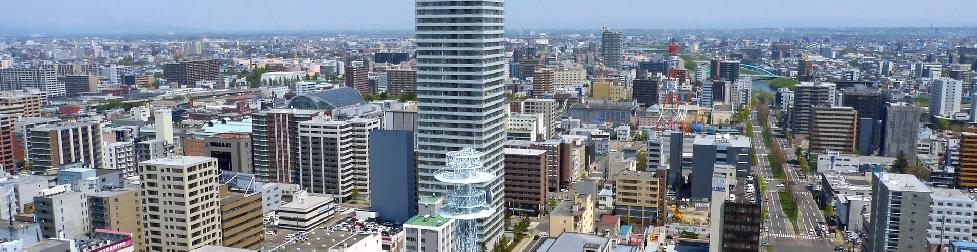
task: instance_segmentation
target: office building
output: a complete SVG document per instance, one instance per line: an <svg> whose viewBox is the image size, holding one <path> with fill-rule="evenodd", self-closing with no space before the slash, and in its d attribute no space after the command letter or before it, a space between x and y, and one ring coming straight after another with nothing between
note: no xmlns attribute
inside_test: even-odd
<svg viewBox="0 0 977 252"><path fill-rule="evenodd" d="M47 125L34 128L30 130L29 143L30 155L29 160L33 163L35 171L40 171L50 175L56 174L57 170L65 165L80 164L85 167L97 169L102 167L102 136L100 124L78 122L56 125Z"/></svg>
<svg viewBox="0 0 977 252"><path fill-rule="evenodd" d="M656 171L622 171L613 175L614 186L614 214L630 220L629 224L640 226L646 226L660 224L659 220L665 212L665 203L664 199L666 191L664 181L664 174Z"/></svg>
<svg viewBox="0 0 977 252"><path fill-rule="evenodd" d="M639 105L647 107L658 104L659 94L659 80L655 79L638 79L633 81L632 95ZM704 83L703 92L703 103L707 102L706 88ZM707 99L711 106L711 98ZM711 97L711 92L707 96Z"/></svg>
<svg viewBox="0 0 977 252"><path fill-rule="evenodd" d="M254 168L257 182L269 182L292 183L294 171L294 163L297 162L298 122L310 120L323 112L311 110L272 109L258 112L253 115L252 135Z"/></svg>
<svg viewBox="0 0 977 252"><path fill-rule="evenodd" d="M790 121L793 135L802 135L807 136L810 134L811 124L815 110L822 107L829 107L835 105L836 87L835 83L818 83L804 82L796 86L794 92L794 107L790 114L791 118Z"/></svg>
<svg viewBox="0 0 977 252"><path fill-rule="evenodd" d="M377 63L384 63L397 65L410 60L410 53L404 52L376 52L373 57L373 61Z"/></svg>
<svg viewBox="0 0 977 252"><path fill-rule="evenodd" d="M858 113L859 118L870 118L873 120L882 120L883 104L882 98L880 90L872 89L865 87L858 87L856 88L849 88L843 92L843 106L851 107L855 109Z"/></svg>
<svg viewBox="0 0 977 252"><path fill-rule="evenodd" d="M595 100L606 100L617 101L632 100L633 96L633 87L621 84L619 81L607 79L599 79L593 81L592 86L591 97Z"/></svg>
<svg viewBox="0 0 977 252"><path fill-rule="evenodd" d="M929 226L928 233L930 238L941 240L943 244L953 240L973 240L974 231L974 223L972 223L977 212L977 201L971 196L957 189L951 189L932 187L932 202L931 209L929 213Z"/></svg>
<svg viewBox="0 0 977 252"><path fill-rule="evenodd" d="M527 99L522 102L522 112L530 114L543 114L543 124L544 128L543 133L543 139L549 139L558 134L556 125L559 112L559 103L553 99Z"/></svg>
<svg viewBox="0 0 977 252"><path fill-rule="evenodd" d="M929 110L930 116L946 118L953 118L954 114L961 111L961 101L963 93L961 81L948 78L938 78L933 80L930 84L929 95L930 93Z"/></svg>
<svg viewBox="0 0 977 252"><path fill-rule="evenodd" d="M41 192L49 188L51 177L30 175L23 175L0 182L0 194L8 196L0 197L0 219L9 220L11 216L30 212L34 197L41 195Z"/></svg>
<svg viewBox="0 0 977 252"><path fill-rule="evenodd" d="M156 139L162 140L171 145L174 144L173 119L172 115L173 111L169 109L158 109L153 111L155 134Z"/></svg>
<svg viewBox="0 0 977 252"><path fill-rule="evenodd" d="M873 173L872 186L872 197L870 218L865 247L867 251L877 252L890 251L918 251L925 250L927 242L931 206L932 200L931 195L933 191L915 176L907 174L880 173Z"/></svg>
<svg viewBox="0 0 977 252"><path fill-rule="evenodd" d="M123 172L125 176L137 176L136 170L138 158L135 146L132 142L117 142L113 143L105 143L102 150L104 169L119 170Z"/></svg>
<svg viewBox="0 0 977 252"><path fill-rule="evenodd" d="M761 210L761 196L756 191L758 187L754 181L749 181L743 178L733 179L734 183L728 183L728 177L714 177L713 181L714 201L711 207L710 225L718 232L710 234L710 251L757 251L761 250L760 242L762 221ZM723 195L730 195L719 199L715 198Z"/></svg>
<svg viewBox="0 0 977 252"><path fill-rule="evenodd" d="M98 85L99 83L98 76L94 75L70 75L68 76L60 77L59 80L64 83L67 96L74 97L84 93L93 93L98 92Z"/></svg>
<svg viewBox="0 0 977 252"><path fill-rule="evenodd" d="M449 252L454 251L454 220L435 215L416 215L404 223L405 241L404 247L405 252Z"/></svg>
<svg viewBox="0 0 977 252"><path fill-rule="evenodd" d="M545 68L545 64L538 59L534 56L528 56L524 58L519 59L516 70L516 77L519 79L524 80L534 76L537 69Z"/></svg>
<svg viewBox="0 0 977 252"><path fill-rule="evenodd" d="M221 240L223 246L227 247L256 250L261 249L264 245L264 228L262 206L262 197L261 193L248 193L228 192L222 190L220 201L220 212Z"/></svg>
<svg viewBox="0 0 977 252"><path fill-rule="evenodd" d="M405 223L417 213L416 163L414 148L415 139L414 132L401 130L376 130L369 133L369 142L376 143L384 143L369 145L370 193L371 210L377 212L378 220L396 223Z"/></svg>
<svg viewBox="0 0 977 252"><path fill-rule="evenodd" d="M0 110L6 111L4 113L18 118L29 117L41 117L41 108L42 104L46 103L47 99L42 95L19 92L0 92Z"/></svg>
<svg viewBox="0 0 977 252"><path fill-rule="evenodd" d="M247 133L220 133L209 136L196 136L184 138L182 142L183 151L183 155L192 156L202 156L218 158L218 168L223 171L233 171L254 174L254 169L252 163L252 159L253 155L252 150L253 144L251 134Z"/></svg>
<svg viewBox="0 0 977 252"><path fill-rule="evenodd" d="M505 162L505 198L507 210L518 215L525 215L536 216L544 212L547 202L547 190L548 192L547 180L548 176L547 171L548 158L547 151L543 150L523 149L512 149L504 148Z"/></svg>
<svg viewBox="0 0 977 252"><path fill-rule="evenodd" d="M311 120L298 123L298 135L294 184L298 184L304 189L312 193L335 195L345 202L369 195L369 132L379 128L380 122L377 118L356 118L343 121L328 120L322 117L318 117Z"/></svg>
<svg viewBox="0 0 977 252"><path fill-rule="evenodd" d="M224 83L219 73L220 63L218 59L210 59L208 60L198 60L186 61L175 63L164 64L163 69L163 75L168 83L175 83L170 85L172 87L195 87L199 81L214 81L218 83Z"/></svg>
<svg viewBox="0 0 977 252"><path fill-rule="evenodd" d="M732 83L739 80L740 66L740 61L734 60L723 60L719 62L718 76L717 80L721 80L727 83Z"/></svg>
<svg viewBox="0 0 977 252"><path fill-rule="evenodd" d="M424 0L416 3L417 18L416 31L418 70L432 69L418 74L418 123L419 195L443 194L448 192L449 187L433 178L435 172L446 167L446 153L470 147L485 154L481 159L487 172L491 174L502 174L505 111L504 107L506 98L502 92L468 92L472 89L487 90L503 90L504 40L504 2L500 0L485 0L464 2L440 0ZM484 186L495 214L478 221L477 226L479 242L491 248L502 234L503 180L501 176L496 176ZM453 56L459 49L477 55L479 59L469 59L470 56ZM440 43L458 43L464 47L447 49L440 47ZM472 251L478 249L478 243L470 243L457 246ZM444 19L458 19L451 26L445 26ZM463 74L468 80L452 78Z"/></svg>
<svg viewBox="0 0 977 252"><path fill-rule="evenodd" d="M144 242L143 236L142 211L140 200L140 191L136 189L130 189L126 190L98 191L88 197L89 211L92 223L91 229L107 229L124 232L131 233L134 246L138 250L142 250Z"/></svg>
<svg viewBox="0 0 977 252"><path fill-rule="evenodd" d="M857 134L856 149L859 154L869 155L873 155L878 148L877 145L880 134L878 132L881 126L881 124L870 118L859 117L857 125Z"/></svg>
<svg viewBox="0 0 977 252"><path fill-rule="evenodd" d="M66 95L64 83L57 80L57 75L53 66L42 66L40 67L17 67L0 69L0 90L5 91L16 91L28 89L37 89L45 92L44 96L51 97L61 97Z"/></svg>
<svg viewBox="0 0 977 252"><path fill-rule="evenodd" d="M601 57L603 60L605 67L621 70L622 66L624 47L624 36L622 32L618 31L613 31L605 27L601 39Z"/></svg>
<svg viewBox="0 0 977 252"><path fill-rule="evenodd" d="M554 87L554 69L544 68L542 69L538 69L534 72L533 77L532 85L533 89L532 93L534 98L544 98L549 95L553 95L555 90Z"/></svg>
<svg viewBox="0 0 977 252"><path fill-rule="evenodd" d="M386 93L393 96L398 96L406 94L416 94L417 71L412 69L391 69L387 71L387 77L389 82Z"/></svg>
<svg viewBox="0 0 977 252"><path fill-rule="evenodd" d="M693 167L692 172L689 176L692 187L691 194L693 200L709 201L712 184L711 179L717 165L726 165L733 166L737 177L745 177L749 175L751 171L751 163L750 154L752 146L749 137L738 135L719 134L715 135L704 135L696 136L693 143L692 164Z"/></svg>
<svg viewBox="0 0 977 252"><path fill-rule="evenodd" d="M91 224L90 215L88 207L88 196L81 192L73 191L71 185L59 185L51 188L40 191L39 195L34 197L33 202L35 220L41 227L41 237L46 238L75 239L87 235L91 230Z"/></svg>
<svg viewBox="0 0 977 252"><path fill-rule="evenodd" d="M316 194L310 194L305 191L298 191L293 196L293 201L282 205L278 210L279 222L278 227L283 229L309 231L321 225L334 215L337 207L334 197L326 195Z"/></svg>
<svg viewBox="0 0 977 252"><path fill-rule="evenodd" d="M506 136L507 140L517 140L530 141L534 142L543 140L544 135L546 135L546 126L544 124L543 114L510 113L509 120L506 124Z"/></svg>
<svg viewBox="0 0 977 252"><path fill-rule="evenodd" d="M884 109L881 129L880 144L880 155L888 157L898 157L901 152L909 163L917 163L917 149L920 126L920 118L923 112L920 108L904 103L888 103Z"/></svg>
<svg viewBox="0 0 977 252"><path fill-rule="evenodd" d="M812 80L814 71L813 62L810 58L806 57L798 59L798 64L797 68L798 78L806 80Z"/></svg>
<svg viewBox="0 0 977 252"><path fill-rule="evenodd" d="M812 122L811 133L809 140L811 153L822 153L829 150L845 153L854 153L857 139L858 120L859 116L857 111L851 107L825 107L815 110Z"/></svg>
<svg viewBox="0 0 977 252"><path fill-rule="evenodd" d="M973 188L977 188L977 133L962 132L960 137L959 150L959 167L957 172L958 178L957 184L961 187L970 189Z"/></svg>
<svg viewBox="0 0 977 252"><path fill-rule="evenodd" d="M344 76L345 80L345 85L352 88L356 89L360 94L365 96L373 94L373 90L370 86L368 76L369 78L369 66L362 65L364 66L350 66L345 68L345 72Z"/></svg>
<svg viewBox="0 0 977 252"><path fill-rule="evenodd" d="M142 179L140 197L143 204L143 219L146 247L146 251L168 251L172 250L187 251L199 248L206 245L222 245L221 216L218 174L216 159L207 157L183 156L171 158L163 158L144 161L139 164L139 173Z"/></svg>

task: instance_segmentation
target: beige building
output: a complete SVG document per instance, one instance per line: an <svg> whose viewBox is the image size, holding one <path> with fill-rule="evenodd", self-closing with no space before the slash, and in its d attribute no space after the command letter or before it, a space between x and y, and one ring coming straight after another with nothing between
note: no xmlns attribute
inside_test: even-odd
<svg viewBox="0 0 977 252"><path fill-rule="evenodd" d="M67 165L80 164L89 168L97 169L102 168L102 138L101 125L97 123L74 122L76 123L51 124L31 129L28 138L29 160L34 166L34 170L43 172L47 175L55 175L61 166Z"/></svg>
<svg viewBox="0 0 977 252"><path fill-rule="evenodd" d="M142 213L140 201L139 190L131 189L127 190L99 191L89 196L89 203L90 215L92 222L92 229L110 229L116 231L131 233L134 245L137 251L142 251L145 249L144 244L143 234Z"/></svg>
<svg viewBox="0 0 977 252"><path fill-rule="evenodd" d="M2 92L0 95L0 109L4 110L8 110L9 113L18 117L41 117L41 107L44 102L46 102L46 97L40 95L30 94L19 92ZM2 109L7 108L9 109Z"/></svg>
<svg viewBox="0 0 977 252"><path fill-rule="evenodd" d="M142 179L142 187L141 198L144 203L143 220L145 233L146 251L188 251L207 245L221 245L222 241L220 204L217 159L208 157L190 156L182 156L149 160L139 163L139 173Z"/></svg>
<svg viewBox="0 0 977 252"><path fill-rule="evenodd" d="M811 127L810 146L812 153L823 153L827 150L837 151L843 153L849 154L855 152L858 114L854 108L850 107L823 107L815 109Z"/></svg>
<svg viewBox="0 0 977 252"><path fill-rule="evenodd" d="M576 194L572 200L565 200L560 203L551 211L549 221L549 232L551 237L555 237L565 232L589 233L593 233L595 229L595 219L594 202L592 198L589 194Z"/></svg>
<svg viewBox="0 0 977 252"><path fill-rule="evenodd" d="M246 249L257 250L263 247L264 240L263 236L264 230L262 206L262 193L245 194L236 192L228 192L222 185L221 196L221 229L223 246L228 247Z"/></svg>
<svg viewBox="0 0 977 252"><path fill-rule="evenodd" d="M596 100L610 100L614 101L631 100L632 98L632 88L621 84L611 80L603 79L598 80L594 80L592 86L592 98Z"/></svg>
<svg viewBox="0 0 977 252"><path fill-rule="evenodd" d="M663 173L638 171L622 171L613 176L615 183L614 209L616 214L620 216L624 222L640 226L646 226L657 223L658 218L662 215L664 208L664 193L665 188L664 184Z"/></svg>

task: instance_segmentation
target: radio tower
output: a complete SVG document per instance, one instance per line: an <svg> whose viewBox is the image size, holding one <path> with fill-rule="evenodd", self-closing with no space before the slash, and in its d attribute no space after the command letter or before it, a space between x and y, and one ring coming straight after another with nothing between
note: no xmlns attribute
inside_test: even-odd
<svg viewBox="0 0 977 252"><path fill-rule="evenodd" d="M668 45L669 56L668 63L668 75L662 82L662 87L661 108L658 121L656 125L657 130L680 130L685 133L685 121L688 110L688 106L692 98L692 91L690 86L686 83L680 83L678 75L679 68L683 67L678 52L679 48L677 43L673 40Z"/></svg>
<svg viewBox="0 0 977 252"><path fill-rule="evenodd" d="M454 231L453 252L480 252L478 219L488 218L496 211L488 202L487 191L479 185L493 181L497 175L484 171L482 159L483 153L479 152L472 148L466 148L459 151L446 152L447 168L436 172L435 179L454 188L446 193L445 204L438 210L438 214L446 218L455 220L456 226Z"/></svg>

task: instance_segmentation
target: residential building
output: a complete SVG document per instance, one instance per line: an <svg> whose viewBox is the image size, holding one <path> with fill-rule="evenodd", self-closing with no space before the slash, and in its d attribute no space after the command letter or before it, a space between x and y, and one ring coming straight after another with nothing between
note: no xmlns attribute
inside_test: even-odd
<svg viewBox="0 0 977 252"><path fill-rule="evenodd" d="M253 115L253 124L252 135L254 167L256 178L259 182L269 182L292 183L294 171L297 162L298 134L298 122L310 120L323 112L311 110L283 109L272 109L258 112Z"/></svg>
<svg viewBox="0 0 977 252"><path fill-rule="evenodd" d="M961 81L948 78L937 78L932 80L929 87L930 100L929 103L929 112L930 116L946 118L953 118L955 113L960 112L963 92L963 87Z"/></svg>
<svg viewBox="0 0 977 252"><path fill-rule="evenodd" d="M143 228L142 217L143 212L141 207L140 198L140 190L136 189L126 189L122 190L99 191L92 194L88 198L92 229L106 229L124 232L131 233L134 246L137 250L144 250Z"/></svg>
<svg viewBox="0 0 977 252"><path fill-rule="evenodd" d="M260 192L256 193L247 193L229 192L221 190L220 211L221 240L223 246L227 247L256 250L259 250L264 247L264 227L262 207L262 196Z"/></svg>
<svg viewBox="0 0 977 252"><path fill-rule="evenodd" d="M26 117L41 117L41 108L43 104L47 102L47 98L44 96L36 94L32 94L21 92L0 92L0 110L6 111L5 113L19 118Z"/></svg>
<svg viewBox="0 0 977 252"><path fill-rule="evenodd" d="M822 153L827 150L838 151L844 153L854 153L857 139L857 124L859 116L857 111L851 107L822 107L814 111L811 127L811 134L809 139L811 152L816 153Z"/></svg>
<svg viewBox="0 0 977 252"><path fill-rule="evenodd" d="M542 114L543 118L544 134L543 139L549 139L556 135L557 135L557 119L559 115L559 103L554 99L527 99L522 102L522 112L529 114Z"/></svg>
<svg viewBox="0 0 977 252"><path fill-rule="evenodd" d="M472 89L485 90L503 90L504 40L504 2L500 0L458 1L434 0L417 2L416 7L417 14L416 35L418 65L418 157L419 195L445 194L450 189L432 177L435 172L445 167L445 153L470 147L485 154L482 158L486 172L493 174L503 174L503 142L505 138L504 123L506 115L504 111L505 97L503 92L471 92ZM487 247L491 247L502 234L503 176L495 176L493 180L483 184L489 194L490 206L497 210L492 216L478 221L478 236ZM469 56L454 56L459 49L478 56L474 60ZM459 43L462 47L444 49L440 43ZM446 26L444 19L454 19L464 17ZM464 244L465 248L476 244ZM465 79L453 77L464 75Z"/></svg>
<svg viewBox="0 0 977 252"><path fill-rule="evenodd" d="M711 198L712 184L712 176L715 172L716 165L728 165L733 166L737 177L745 177L749 175L751 171L751 160L750 156L752 145L749 137L738 135L718 134L714 135L696 136L693 143L692 164L692 172L689 176L692 187L691 195L693 200L707 201Z"/></svg>
<svg viewBox="0 0 977 252"><path fill-rule="evenodd" d="M209 136L197 136L184 138L182 142L183 148L183 155L192 156L204 156L218 158L218 168L223 171L233 171L254 174L254 170L252 158L253 156L252 150L253 144L251 134L247 133L220 133Z"/></svg>
<svg viewBox="0 0 977 252"><path fill-rule="evenodd" d="M555 91L554 86L554 69L544 68L542 69L538 69L534 72L532 84L533 88L533 98L544 98L548 95L553 95Z"/></svg>
<svg viewBox="0 0 977 252"><path fill-rule="evenodd" d="M0 170L12 174L17 174L17 168L16 163L20 160L15 153L16 149L20 149L15 133L15 116L7 114L0 113Z"/></svg>
<svg viewBox="0 0 977 252"><path fill-rule="evenodd" d="M933 191L913 175L905 174L893 174L881 172L873 174L872 185L872 198L870 218L865 247L867 251L875 252L892 251L920 251L926 248L932 199L931 195Z"/></svg>
<svg viewBox="0 0 977 252"><path fill-rule="evenodd" d="M795 86L794 93L794 107L790 114L791 117L790 122L793 135L802 135L806 136L810 134L811 126L811 121L813 120L814 112L817 108L833 106L835 104L836 92L836 85L833 83L820 83L804 82Z"/></svg>
<svg viewBox="0 0 977 252"><path fill-rule="evenodd" d="M105 143L102 150L104 169L121 170L127 177L132 176L137 176L136 170L137 166L137 156L135 146L132 142L116 142L114 143Z"/></svg>
<svg viewBox="0 0 977 252"><path fill-rule="evenodd" d="M622 32L618 31L613 31L605 27L601 39L601 57L606 67L614 69L622 69L622 65L624 48L624 36Z"/></svg>
<svg viewBox="0 0 977 252"><path fill-rule="evenodd" d="M974 219L977 212L977 201L971 196L957 189L951 189L932 187L933 194L931 194L932 202L929 214L929 227L928 232L929 238L938 239L946 243L955 240L962 240L966 241L974 239Z"/></svg>
<svg viewBox="0 0 977 252"><path fill-rule="evenodd" d="M369 185L371 209L376 212L379 220L397 223L407 223L410 218L417 214L417 204L418 200L417 189L415 143L414 132L402 130L376 130L369 133L369 142L376 143L384 143L369 145L369 162L370 172Z"/></svg>
<svg viewBox="0 0 977 252"><path fill-rule="evenodd" d="M322 116L311 120L298 123L297 160L294 173L296 183L309 192L314 193L336 195L344 202L369 195L369 132L380 128L380 119L372 118L355 118L343 121L328 120Z"/></svg>
<svg viewBox="0 0 977 252"><path fill-rule="evenodd" d="M416 94L417 71L412 69L391 69L387 71L387 76L389 83L387 89L387 93L392 96L398 96L406 94Z"/></svg>
<svg viewBox="0 0 977 252"><path fill-rule="evenodd" d="M66 95L64 83L58 81L54 66L40 66L38 67L17 67L0 69L0 90L5 91L16 91L28 89L38 89L44 92L46 97L61 97Z"/></svg>
<svg viewBox="0 0 977 252"><path fill-rule="evenodd" d="M29 143L30 155L29 159L34 165L35 171L42 171L46 174L55 174L60 167L71 164L81 164L89 168L102 168L102 136L100 124L94 123L75 122L69 123L36 127L30 130Z"/></svg>
<svg viewBox="0 0 977 252"><path fill-rule="evenodd" d="M546 135L546 127L544 124L544 114L512 113L510 113L509 118L506 124L506 136L507 140L515 140L532 141L534 142L542 140L544 135Z"/></svg>
<svg viewBox="0 0 977 252"><path fill-rule="evenodd" d="M665 196L664 173L653 171L622 171L613 175L614 185L614 213L629 220L629 224L640 226L656 225L663 216L665 212Z"/></svg>
<svg viewBox="0 0 977 252"><path fill-rule="evenodd" d="M889 103L884 109L881 132L880 155L888 157L896 157L901 153L905 156L906 160L912 163L917 162L917 153L916 148L918 144L918 139L920 127L920 119L922 112L920 108L904 103Z"/></svg>
<svg viewBox="0 0 977 252"><path fill-rule="evenodd" d="M143 219L146 247L146 251L168 251L172 250L187 251L199 248L206 245L222 245L221 214L217 162L216 158L191 156L162 158L144 161L139 164L139 174L142 179L140 196L143 207Z"/></svg>
<svg viewBox="0 0 977 252"><path fill-rule="evenodd" d="M959 162L959 167L957 173L957 184L963 188L977 188L977 134L973 133L965 132L960 135Z"/></svg>
<svg viewBox="0 0 977 252"><path fill-rule="evenodd" d="M539 215L544 212L547 203L548 179L547 169L548 159L547 151L543 150L521 149L514 149L504 148L505 162L505 198L507 210L511 212L517 212L530 215Z"/></svg>
<svg viewBox="0 0 977 252"><path fill-rule="evenodd" d="M563 200L550 212L549 221L549 232L550 236L558 236L564 232L581 233L593 233L595 228L596 219L595 214L595 203L591 195L585 194L575 193L570 200Z"/></svg>
<svg viewBox="0 0 977 252"><path fill-rule="evenodd" d="M136 151L137 159L137 163L150 160L174 156L175 154L173 145L167 144L165 140L159 139L155 139L153 140L149 140L136 143L135 147Z"/></svg>
<svg viewBox="0 0 977 252"><path fill-rule="evenodd" d="M278 210L279 222L278 227L284 229L295 230L310 231L324 223L335 214L337 205L334 197L328 195L314 194L310 194L304 191L300 191L293 194L293 201L282 205Z"/></svg>
<svg viewBox="0 0 977 252"><path fill-rule="evenodd" d="M449 252L453 251L454 235L455 226L454 225L454 220L435 215L417 215L408 220L404 225L405 239L405 244L404 246L405 252Z"/></svg>
<svg viewBox="0 0 977 252"><path fill-rule="evenodd" d="M370 86L368 77L369 73L369 66L362 65L364 66L346 66L345 71L344 77L346 86L356 89L361 95L373 95L373 90Z"/></svg>
<svg viewBox="0 0 977 252"><path fill-rule="evenodd" d="M197 60L185 61L177 63L171 63L163 65L163 75L168 83L176 83L170 87L195 87L198 81L214 81L219 83L223 82L219 73L220 63L218 59L210 59L206 60Z"/></svg>
<svg viewBox="0 0 977 252"><path fill-rule="evenodd" d="M33 202L35 221L41 225L41 231L40 235L44 238L75 239L86 235L92 230L89 210L88 205L88 198L85 193L73 191L71 185L59 185L54 187L40 191L39 195L34 197Z"/></svg>

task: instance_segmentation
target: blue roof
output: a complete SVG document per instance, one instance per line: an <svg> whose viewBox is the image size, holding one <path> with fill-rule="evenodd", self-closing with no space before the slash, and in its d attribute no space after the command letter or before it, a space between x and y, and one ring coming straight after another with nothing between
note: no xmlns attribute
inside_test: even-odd
<svg viewBox="0 0 977 252"><path fill-rule="evenodd" d="M621 225L618 236L624 236L629 235L631 230L631 226L629 225Z"/></svg>
<svg viewBox="0 0 977 252"><path fill-rule="evenodd" d="M365 101L360 93L355 89L347 87L331 89L325 91L300 95L295 97L289 101L288 108L298 109L319 110L342 108L365 103Z"/></svg>

